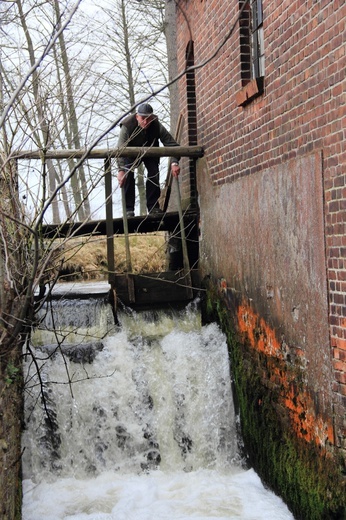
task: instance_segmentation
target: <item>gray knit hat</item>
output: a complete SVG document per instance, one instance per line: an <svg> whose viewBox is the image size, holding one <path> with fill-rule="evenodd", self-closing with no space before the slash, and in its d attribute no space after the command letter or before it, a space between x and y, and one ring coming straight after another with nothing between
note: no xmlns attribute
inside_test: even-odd
<svg viewBox="0 0 346 520"><path fill-rule="evenodd" d="M137 108L137 114L144 117L147 117L153 114L153 109L151 105L146 103L142 104L140 104Z"/></svg>

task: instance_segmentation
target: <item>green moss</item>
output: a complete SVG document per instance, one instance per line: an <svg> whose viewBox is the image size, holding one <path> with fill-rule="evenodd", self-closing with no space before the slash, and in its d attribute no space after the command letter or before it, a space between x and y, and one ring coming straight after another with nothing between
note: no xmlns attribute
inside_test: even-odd
<svg viewBox="0 0 346 520"><path fill-rule="evenodd" d="M209 284L202 309L204 321L218 321L227 337L237 404L241 420L241 432L250 465L256 470L266 485L283 498L297 520L341 520L346 518L345 484L341 471L341 465L330 456L322 453L316 445L308 443L298 438L285 420L285 414L278 402L278 389L270 389L261 382L261 374L268 369L263 359L245 344L240 343L235 333L230 302L226 303L220 296L215 287Z"/></svg>
<svg viewBox="0 0 346 520"><path fill-rule="evenodd" d="M5 373L5 382L7 386L8 386L15 383L21 376L21 370L20 368L15 366L11 361L7 365Z"/></svg>

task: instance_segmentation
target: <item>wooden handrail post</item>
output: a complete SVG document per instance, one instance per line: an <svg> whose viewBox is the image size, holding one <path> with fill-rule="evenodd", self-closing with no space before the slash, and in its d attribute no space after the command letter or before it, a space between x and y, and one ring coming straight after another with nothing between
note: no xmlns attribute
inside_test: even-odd
<svg viewBox="0 0 346 520"><path fill-rule="evenodd" d="M135 292L134 279L132 275L132 268L130 248L129 232L128 227L127 210L126 205L125 190L124 185L121 189L122 202L123 218L124 235L125 239L126 261L126 270L127 270L126 274L127 286L128 298L130 303L135 303Z"/></svg>
<svg viewBox="0 0 346 520"><path fill-rule="evenodd" d="M128 228L127 211L126 206L125 191L124 187L121 188L122 202L123 217L124 233L125 240L126 260L126 268L128 273L131 273L132 271L131 255L130 251L129 234Z"/></svg>
<svg viewBox="0 0 346 520"><path fill-rule="evenodd" d="M177 177L174 177L173 180L176 184L177 199L179 218L180 230L182 246L184 271L187 288L188 297L191 298L193 297L192 283L191 276L186 239L182 209L181 199L179 182Z"/></svg>
<svg viewBox="0 0 346 520"><path fill-rule="evenodd" d="M108 156L104 161L105 185L105 198L106 220L107 249L108 278L109 283L112 285L115 281L115 269L114 246L113 219L113 210L112 187L111 160Z"/></svg>

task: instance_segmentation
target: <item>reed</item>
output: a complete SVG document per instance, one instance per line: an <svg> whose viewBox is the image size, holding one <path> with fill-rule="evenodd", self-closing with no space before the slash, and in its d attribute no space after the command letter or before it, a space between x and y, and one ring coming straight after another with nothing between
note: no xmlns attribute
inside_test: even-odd
<svg viewBox="0 0 346 520"><path fill-rule="evenodd" d="M65 280L101 280L107 278L107 250L106 237L82 237L68 240L61 248L59 255L59 260L62 264L60 271L60 279ZM165 232L152 234L132 234L130 237L130 249L132 268L133 273L150 273L166 271L166 243ZM115 268L117 272L122 273L126 271L126 263L125 240L123 236L114 236Z"/></svg>

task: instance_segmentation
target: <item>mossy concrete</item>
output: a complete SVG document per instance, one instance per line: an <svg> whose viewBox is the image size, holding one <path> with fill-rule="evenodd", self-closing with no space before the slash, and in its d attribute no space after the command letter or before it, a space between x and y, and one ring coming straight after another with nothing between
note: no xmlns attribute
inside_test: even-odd
<svg viewBox="0 0 346 520"><path fill-rule="evenodd" d="M287 409L283 404L282 394L285 389L280 387L280 383L270 384L272 373L280 373L280 381L287 379L296 383L297 396L304 386L304 379L299 366L281 362L274 355L272 359L267 354L256 351L236 330L236 309L231 309L225 297L221 294L217 285L209 281L206 285L206 296L203 303L203 321L217 320L227 337L232 373L234 380L235 398L239 411L241 422L241 433L249 463L258 473L266 485L281 497L289 507L297 520L341 520L346 518L345 483L341 462L331 448L326 449L306 436L297 434Z"/></svg>

